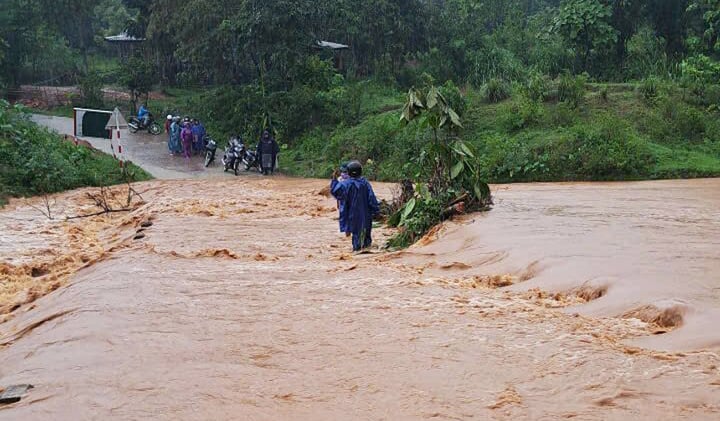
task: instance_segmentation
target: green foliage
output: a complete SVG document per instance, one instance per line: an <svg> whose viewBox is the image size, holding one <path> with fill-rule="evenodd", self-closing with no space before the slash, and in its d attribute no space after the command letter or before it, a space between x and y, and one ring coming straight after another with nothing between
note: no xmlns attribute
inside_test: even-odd
<svg viewBox="0 0 720 421"><path fill-rule="evenodd" d="M493 103L497 103L502 101L511 97L512 93L512 89L509 83L501 79L496 78L492 78L484 85L483 90L483 95L486 101Z"/></svg>
<svg viewBox="0 0 720 421"><path fill-rule="evenodd" d="M130 90L132 98L131 100L134 110L137 106L137 101L143 96L147 96L154 83L157 82L156 75L152 63L145 58L139 51L124 63L121 68L121 82L126 88Z"/></svg>
<svg viewBox="0 0 720 421"><path fill-rule="evenodd" d="M459 203L467 210L478 210L487 208L492 204L492 200L489 187L483 179L476 153L471 146L456 137L457 131L462 128L459 115L449 106L448 101L438 89L431 85L426 91L410 90L400 120L408 124L419 119L421 127L429 127L432 132L432 140L422 150L417 160L422 185L418 196L410 199L399 211L400 217L391 215L391 219L399 219L400 233L389 241L391 245L405 245L417 239L428 230L443 220L443 213L446 207ZM444 136L439 136L442 129Z"/></svg>
<svg viewBox="0 0 720 421"><path fill-rule="evenodd" d="M617 31L610 23L612 12L611 7L595 0L563 0L550 31L560 34L575 50L583 70L589 70L590 62L593 56L598 54L601 50L610 46L617 40Z"/></svg>
<svg viewBox="0 0 720 421"><path fill-rule="evenodd" d="M720 84L720 63L704 55L700 54L687 58L681 63L682 79L683 86L690 90L693 96L700 98L704 97L707 87Z"/></svg>
<svg viewBox="0 0 720 421"><path fill-rule="evenodd" d="M558 152L561 159L565 160L566 170L577 178L598 179L616 179L626 177L631 178L640 177L653 162L653 158L646 144L642 143L627 123L615 117L608 115L602 115L594 126L581 125L573 129L570 138L558 146Z"/></svg>
<svg viewBox="0 0 720 421"><path fill-rule="evenodd" d="M58 192L84 186L103 186L132 181L146 180L151 177L137 166L130 165L124 174L120 169L117 161L112 157L62 140L59 136L44 129L31 122L21 107L13 107L4 101L0 101L0 193L4 196L24 196Z"/></svg>
<svg viewBox="0 0 720 421"><path fill-rule="evenodd" d="M548 77L538 73L533 73L528 78L524 88L525 95L531 100L541 102L546 100L550 94L550 81Z"/></svg>
<svg viewBox="0 0 720 421"><path fill-rule="evenodd" d="M607 86L602 86L599 91L599 95L602 101L607 102L609 101L609 90Z"/></svg>
<svg viewBox="0 0 720 421"><path fill-rule="evenodd" d="M644 101L650 103L656 99L660 93L661 85L661 81L657 77L651 76L652 77L645 78L638 87L638 89Z"/></svg>
<svg viewBox="0 0 720 421"><path fill-rule="evenodd" d="M559 101L565 102L574 107L578 107L582 102L585 96L586 92L587 77L583 75L573 76L566 73L559 78L557 82L557 97Z"/></svg>
<svg viewBox="0 0 720 421"><path fill-rule="evenodd" d="M96 73L89 73L80 80L79 85L82 102L79 106L90 108L103 108L103 102L102 81Z"/></svg>
<svg viewBox="0 0 720 421"><path fill-rule="evenodd" d="M498 112L498 121L501 128L508 133L538 125L544 120L544 108L541 102L522 96L513 101L502 105Z"/></svg>
<svg viewBox="0 0 720 421"><path fill-rule="evenodd" d="M627 76L631 78L641 78L645 76L667 76L668 59L664 49L665 41L663 38L656 36L654 30L648 26L643 26L628 40L627 47L627 59L625 63Z"/></svg>

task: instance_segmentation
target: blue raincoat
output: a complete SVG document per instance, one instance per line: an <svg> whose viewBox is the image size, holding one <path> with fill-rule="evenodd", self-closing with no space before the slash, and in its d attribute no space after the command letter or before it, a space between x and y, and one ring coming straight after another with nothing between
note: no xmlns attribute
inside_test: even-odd
<svg viewBox="0 0 720 421"><path fill-rule="evenodd" d="M204 143L203 139L205 138L206 132L204 126L200 123L192 126L192 131L194 139L193 142L193 149L196 151L202 151L204 148Z"/></svg>
<svg viewBox="0 0 720 421"><path fill-rule="evenodd" d="M372 243L372 239L371 234L373 217L379 213L379 205L372 188L369 182L364 177L358 178L350 178L342 182L333 183L331 192L336 199L344 202L344 207L343 211L346 218L346 230L352 234L353 251L357 251L369 247Z"/></svg>
<svg viewBox="0 0 720 421"><path fill-rule="evenodd" d="M182 152L181 137L180 139L181 132L181 128L179 122L172 122L170 129L170 139L168 147L171 153L177 154Z"/></svg>
<svg viewBox="0 0 720 421"><path fill-rule="evenodd" d="M345 233L349 232L347 225L347 216L345 210L345 204L344 200L337 200L337 205L339 213L339 224L340 232ZM345 182L349 179L347 174L343 174L340 179L333 179L331 182L331 191L335 190L335 186L339 183Z"/></svg>

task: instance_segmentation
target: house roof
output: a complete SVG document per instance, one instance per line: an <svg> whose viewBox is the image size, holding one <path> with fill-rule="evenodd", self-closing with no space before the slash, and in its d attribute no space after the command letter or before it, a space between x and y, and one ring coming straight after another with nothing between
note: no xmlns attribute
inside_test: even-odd
<svg viewBox="0 0 720 421"><path fill-rule="evenodd" d="M141 42L145 41L145 38L138 38L130 35L125 32L122 33L117 35L104 37L105 41L110 42Z"/></svg>
<svg viewBox="0 0 720 421"><path fill-rule="evenodd" d="M321 48L323 48L335 50L348 49L349 47L348 45L342 44L326 41L317 41L317 46Z"/></svg>

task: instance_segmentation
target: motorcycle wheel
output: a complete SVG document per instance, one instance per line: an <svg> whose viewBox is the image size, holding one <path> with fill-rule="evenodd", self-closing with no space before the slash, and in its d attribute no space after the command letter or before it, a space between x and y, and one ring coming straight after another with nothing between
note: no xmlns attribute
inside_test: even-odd
<svg viewBox="0 0 720 421"><path fill-rule="evenodd" d="M137 133L138 130L138 126L128 125L128 130L129 128L130 133Z"/></svg>
<svg viewBox="0 0 720 421"><path fill-rule="evenodd" d="M162 132L162 128L161 127L158 123L154 122L153 122L148 129L149 133L153 135L158 135Z"/></svg>
<svg viewBox="0 0 720 421"><path fill-rule="evenodd" d="M214 159L214 152L210 151L208 151L206 152L205 161L205 166L207 169Z"/></svg>

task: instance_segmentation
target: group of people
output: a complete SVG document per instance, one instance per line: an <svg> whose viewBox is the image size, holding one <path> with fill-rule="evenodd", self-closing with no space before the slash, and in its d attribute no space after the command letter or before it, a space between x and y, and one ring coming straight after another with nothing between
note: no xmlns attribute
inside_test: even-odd
<svg viewBox="0 0 720 421"><path fill-rule="evenodd" d="M353 250L357 252L370 247L372 243L372 226L373 218L378 215L380 211L378 202L371 185L362 175L362 165L356 160L343 165L333 173L333 177L331 181L331 193L337 200L339 215L339 223L340 231L348 237L352 237Z"/></svg>
<svg viewBox="0 0 720 421"><path fill-rule="evenodd" d="M182 155L188 160L193 153L199 153L205 150L205 144L206 130L203 124L197 119L190 119L188 116L181 120L179 116L168 115L166 120L165 127L168 137L168 148L171 155Z"/></svg>

